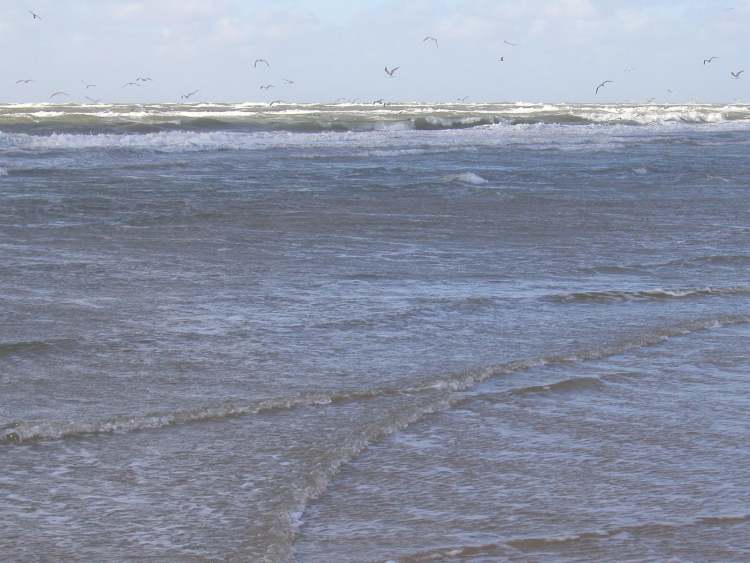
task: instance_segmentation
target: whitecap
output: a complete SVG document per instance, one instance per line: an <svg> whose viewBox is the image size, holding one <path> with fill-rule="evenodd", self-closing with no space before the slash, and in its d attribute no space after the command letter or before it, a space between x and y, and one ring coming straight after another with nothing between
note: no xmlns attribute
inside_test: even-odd
<svg viewBox="0 0 750 563"><path fill-rule="evenodd" d="M489 181L475 173L471 172L464 172L462 173L449 175L444 178L444 181L448 183L460 183L474 185L486 185Z"/></svg>

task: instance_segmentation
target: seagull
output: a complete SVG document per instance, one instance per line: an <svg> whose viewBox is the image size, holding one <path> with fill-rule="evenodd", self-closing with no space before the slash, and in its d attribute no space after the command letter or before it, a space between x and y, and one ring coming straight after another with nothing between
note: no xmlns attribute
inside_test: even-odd
<svg viewBox="0 0 750 563"><path fill-rule="evenodd" d="M465 102L468 98L468 96L463 96L465 97L458 98L457 101L461 102Z"/></svg>
<svg viewBox="0 0 750 563"><path fill-rule="evenodd" d="M386 103L384 99L377 99L372 102L373 105L380 104L384 106L386 105Z"/></svg>
<svg viewBox="0 0 750 563"><path fill-rule="evenodd" d="M137 79L136 77L136 82L149 82L153 81L152 78L148 77L138 77Z"/></svg>
<svg viewBox="0 0 750 563"><path fill-rule="evenodd" d="M257 68L258 64L262 63L266 65L269 69L270 67L270 65L268 61L264 59L260 58L254 61L253 66L255 68Z"/></svg>
<svg viewBox="0 0 750 563"><path fill-rule="evenodd" d="M286 83L286 84L291 85L295 84L295 81L284 78L281 79Z"/></svg>
<svg viewBox="0 0 750 563"><path fill-rule="evenodd" d="M732 78L735 79L739 79L744 72L744 70L740 70L736 72L730 72Z"/></svg>
<svg viewBox="0 0 750 563"><path fill-rule="evenodd" d="M32 79L22 79L16 81L16 84L29 84L35 81Z"/></svg>
<svg viewBox="0 0 750 563"><path fill-rule="evenodd" d="M506 40L504 40L504 43L510 46L514 47L518 46L518 44L510 42Z"/></svg>
<svg viewBox="0 0 750 563"><path fill-rule="evenodd" d="M386 65L384 71L388 74L388 76L392 78L397 70L399 70L400 66L390 69L390 71Z"/></svg>
<svg viewBox="0 0 750 563"><path fill-rule="evenodd" d="M437 38L431 36L427 36L423 39L423 43L430 41L433 41L435 45L436 49L439 46Z"/></svg>
<svg viewBox="0 0 750 563"><path fill-rule="evenodd" d="M271 107L276 104L280 104L283 103L282 100L274 100L269 103L269 107Z"/></svg>
<svg viewBox="0 0 750 563"><path fill-rule="evenodd" d="M265 85L261 85L260 88L262 90L268 90L275 87L275 85L271 84L267 84Z"/></svg>
<svg viewBox="0 0 750 563"><path fill-rule="evenodd" d="M667 89L667 93L671 94L674 92L670 89Z"/></svg>
<svg viewBox="0 0 750 563"><path fill-rule="evenodd" d="M189 99L193 96L197 94L200 90L195 90L186 94L181 95L181 99L185 100Z"/></svg>
<svg viewBox="0 0 750 563"><path fill-rule="evenodd" d="M505 56L501 56L498 61L499 62L505 62L504 57Z"/></svg>
<svg viewBox="0 0 750 563"><path fill-rule="evenodd" d="M720 57L713 56L706 59L704 59L703 62L704 66L708 64L711 64L714 60L719 58Z"/></svg>
<svg viewBox="0 0 750 563"><path fill-rule="evenodd" d="M30 10L28 10L29 14L31 14L33 20L37 20L37 19L41 21L42 19L39 15L34 12Z"/></svg>
<svg viewBox="0 0 750 563"><path fill-rule="evenodd" d="M94 99L87 96L84 98L93 104L98 104L102 101L99 99Z"/></svg>
<svg viewBox="0 0 750 563"><path fill-rule="evenodd" d="M140 84L136 82L130 82L123 84L122 88L123 88L131 86L140 86Z"/></svg>
<svg viewBox="0 0 750 563"><path fill-rule="evenodd" d="M56 91L50 95L50 99L54 98L58 96L68 96L70 95L66 92L62 91Z"/></svg>
<svg viewBox="0 0 750 563"><path fill-rule="evenodd" d="M95 84L86 84L85 87L87 89L92 88L98 86Z"/></svg>
<svg viewBox="0 0 750 563"><path fill-rule="evenodd" d="M607 80L601 83L597 86L595 91L595 95L598 94L599 89L600 89L609 83L613 83L613 81L609 80Z"/></svg>

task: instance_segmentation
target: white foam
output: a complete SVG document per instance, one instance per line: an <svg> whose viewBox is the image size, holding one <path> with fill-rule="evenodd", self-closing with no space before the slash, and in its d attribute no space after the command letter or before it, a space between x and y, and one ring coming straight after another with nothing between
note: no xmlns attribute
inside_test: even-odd
<svg viewBox="0 0 750 563"><path fill-rule="evenodd" d="M482 177L477 174L470 172L465 172L463 173L455 174L447 176L443 179L447 182L452 183L458 182L459 183L475 185L483 185L488 183L488 180Z"/></svg>

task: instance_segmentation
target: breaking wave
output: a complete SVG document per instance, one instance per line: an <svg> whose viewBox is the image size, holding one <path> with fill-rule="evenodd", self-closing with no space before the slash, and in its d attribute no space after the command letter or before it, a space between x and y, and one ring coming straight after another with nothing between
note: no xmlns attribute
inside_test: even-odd
<svg viewBox="0 0 750 563"><path fill-rule="evenodd" d="M291 132L360 131L388 129L425 131L482 127L493 125L525 125L546 124L569 125L606 125L707 124L750 122L750 105L741 104L725 105L692 104L672 105L637 104L551 104L505 103L463 104L394 103L383 106L370 104L304 104L284 103L271 105L262 104L213 104L81 105L25 104L0 106L0 130L41 134L59 132L145 133L171 131L287 131Z"/></svg>

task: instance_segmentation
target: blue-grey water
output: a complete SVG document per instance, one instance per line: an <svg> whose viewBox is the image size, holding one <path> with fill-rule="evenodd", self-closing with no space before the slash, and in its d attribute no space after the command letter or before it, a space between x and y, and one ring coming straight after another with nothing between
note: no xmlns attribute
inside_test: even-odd
<svg viewBox="0 0 750 563"><path fill-rule="evenodd" d="M750 561L750 354L750 107L694 105L323 105L204 104L131 106L17 105L0 107L0 557L9 561Z"/></svg>

